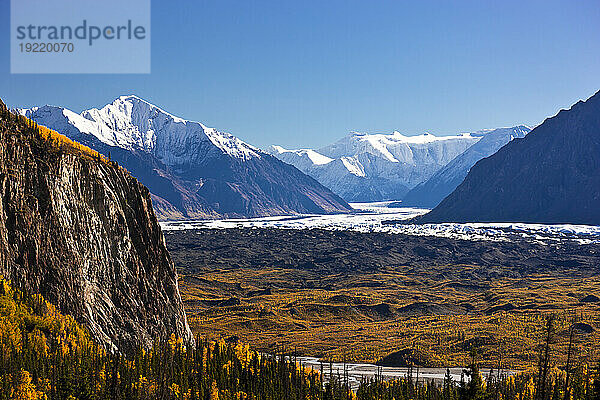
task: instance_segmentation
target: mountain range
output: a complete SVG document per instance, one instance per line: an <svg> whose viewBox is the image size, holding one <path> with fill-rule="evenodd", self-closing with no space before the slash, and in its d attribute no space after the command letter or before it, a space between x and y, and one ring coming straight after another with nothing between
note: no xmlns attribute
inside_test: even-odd
<svg viewBox="0 0 600 400"><path fill-rule="evenodd" d="M309 149L289 150L279 146L270 146L269 152L284 161L293 165L331 189L347 201L363 202L408 199L411 206L426 207L436 204L460 183L472 165L480 159L492 154L513 138L524 136L530 129L524 126L481 131L452 136L435 136L428 133L416 136L405 136L398 132L387 134L375 134L353 133L332 144L317 150Z"/></svg>
<svg viewBox="0 0 600 400"><path fill-rule="evenodd" d="M495 153L502 147L514 139L522 138L532 130L525 125L521 125L510 128L502 128L481 131L476 134L482 138L439 170L430 178L427 181L420 183L408 192L403 198L400 204L403 206L413 206L425 208L434 208L462 182L471 168L478 161Z"/></svg>
<svg viewBox="0 0 600 400"><path fill-rule="evenodd" d="M40 124L60 132L73 140L88 146L122 165L150 190L154 207L159 219L176 219L250 217L288 214L348 212L352 209L345 201L315 180L293 167L231 135L192 121L181 119L136 96L122 96L100 109L92 108L78 114L63 107L49 106L19 109L18 112Z"/></svg>
<svg viewBox="0 0 600 400"><path fill-rule="evenodd" d="M547 119L522 139L513 140L493 155L478 162L471 169L462 183L432 211L416 219L416 222L515 222L600 224L600 91L585 101L579 101L568 110L562 110L555 116Z"/></svg>

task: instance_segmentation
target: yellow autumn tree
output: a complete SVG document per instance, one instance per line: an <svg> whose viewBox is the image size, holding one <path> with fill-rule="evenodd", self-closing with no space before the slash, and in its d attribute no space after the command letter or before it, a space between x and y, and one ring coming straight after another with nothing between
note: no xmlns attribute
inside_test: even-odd
<svg viewBox="0 0 600 400"><path fill-rule="evenodd" d="M32 382L30 373L27 371L22 369L17 377L17 382L11 394L10 399L13 400L33 400L44 399L45 395L41 392L37 390L35 386Z"/></svg>
<svg viewBox="0 0 600 400"><path fill-rule="evenodd" d="M219 400L220 396L219 395L219 391L218 386L216 381L213 381L210 395L210 400Z"/></svg>

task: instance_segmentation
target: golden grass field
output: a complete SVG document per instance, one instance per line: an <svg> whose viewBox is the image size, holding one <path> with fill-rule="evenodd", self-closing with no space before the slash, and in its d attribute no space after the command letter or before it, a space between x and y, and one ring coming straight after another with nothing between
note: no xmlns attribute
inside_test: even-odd
<svg viewBox="0 0 600 400"><path fill-rule="evenodd" d="M399 357L387 359L393 364L413 363L424 366L464 366L468 364L469 352L475 349L483 366L496 368L521 369L535 364L546 315L555 314L557 321L557 330L553 346L556 363L564 362L570 325L579 322L575 347L578 360L596 360L600 354L600 302L581 302L587 295L600 293L600 276L587 268L548 268L538 273L517 274L511 268L468 265L391 266L384 263L371 272L349 269L324 271L319 268L279 268L271 265L233 266L210 262L210 257L190 268L182 268L182 259L191 260L170 248L181 274L180 286L190 325L195 332L210 338L238 338L261 350L267 351L284 348L291 352L339 361L377 362L390 353L401 352ZM171 247L173 239L166 235ZM216 254L226 254L222 248Z"/></svg>

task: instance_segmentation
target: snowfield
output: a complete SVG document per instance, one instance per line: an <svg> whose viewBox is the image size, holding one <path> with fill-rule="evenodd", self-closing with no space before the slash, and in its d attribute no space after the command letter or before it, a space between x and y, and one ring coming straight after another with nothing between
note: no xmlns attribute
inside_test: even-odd
<svg viewBox="0 0 600 400"><path fill-rule="evenodd" d="M375 202L373 203L350 203L356 212L352 214L312 215L299 215L244 219L200 220L161 222L162 229L166 231L194 229L268 228L289 229L314 229L349 230L368 233L373 232L441 237L456 239L477 240L508 241L520 238L546 244L556 243L565 240L571 240L583 245L600 242L600 226L561 224L553 225L518 223L448 223L415 225L402 222L425 213L430 210L414 208L396 208L388 207L391 202Z"/></svg>

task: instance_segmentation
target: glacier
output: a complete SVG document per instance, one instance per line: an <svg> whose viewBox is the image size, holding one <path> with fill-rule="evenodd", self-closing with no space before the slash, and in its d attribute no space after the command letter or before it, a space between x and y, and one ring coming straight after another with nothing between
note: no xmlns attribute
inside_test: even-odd
<svg viewBox="0 0 600 400"><path fill-rule="evenodd" d="M600 244L600 226L565 224L540 224L507 222L491 223L450 223L428 224L413 224L408 220L426 213L430 210L410 207L389 207L394 203L387 201L383 202L350 203L356 212L349 214L311 215L293 215L264 218L171 221L161 222L162 230L167 231L205 229L232 229L245 228L256 229L261 228L302 230L307 229L320 229L336 231L348 230L364 233L381 233L436 237L475 241L486 241L509 242L515 240L526 240L546 245L556 245L564 241L571 241L579 245Z"/></svg>

